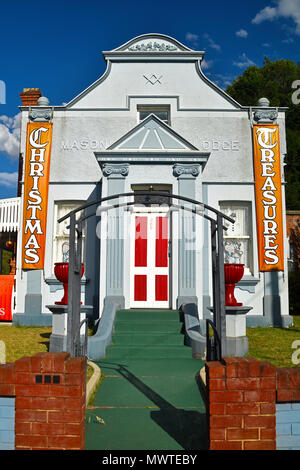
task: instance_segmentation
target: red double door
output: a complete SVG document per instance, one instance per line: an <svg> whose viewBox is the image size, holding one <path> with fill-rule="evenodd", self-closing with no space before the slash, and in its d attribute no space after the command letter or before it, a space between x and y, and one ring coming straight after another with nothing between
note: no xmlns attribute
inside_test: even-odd
<svg viewBox="0 0 300 470"><path fill-rule="evenodd" d="M131 307L144 308L169 308L170 304L169 297L169 213L151 213L132 213L132 230L131 235L132 239L131 258Z"/></svg>

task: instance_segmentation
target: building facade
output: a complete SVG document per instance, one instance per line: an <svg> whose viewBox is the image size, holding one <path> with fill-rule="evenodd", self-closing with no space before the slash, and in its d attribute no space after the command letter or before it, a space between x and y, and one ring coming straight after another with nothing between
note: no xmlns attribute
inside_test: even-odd
<svg viewBox="0 0 300 470"><path fill-rule="evenodd" d="M205 76L201 67L205 53L192 50L170 37L158 34L144 34L111 51L103 53L107 66L105 73L94 83L66 105L54 106L41 96L34 106L23 101L21 108L21 154L24 158L21 201L21 218L25 218L29 207L24 188L26 149L28 145L28 123L53 125L46 204L44 262L41 269L26 269L24 262L24 237L42 229L33 217L29 225L20 226L16 259L16 303L13 322L29 325L51 325L51 311L46 307L60 300L63 294L62 285L54 275L54 264L68 259L68 234L67 221L58 224L58 219L77 207L115 194L134 193L131 197L119 197L88 208L84 234L84 273L81 285L82 303L92 306L93 319L101 317L104 305L113 301L126 308L179 308L183 303L192 302L197 304L200 321L210 316L209 308L212 304L211 253L209 225L201 215L181 208L190 204L169 196L176 195L201 202L221 211L235 220L234 224L225 224L225 262L244 263L244 276L234 289L237 300L252 308L247 317L248 326L290 325L288 298L286 221L284 195L283 160L286 153L285 124L285 109L272 109L264 99L254 108L241 106ZM277 207L282 223L282 267L278 270L260 270L255 181L255 166L253 142L253 126L260 123L266 127L278 124L280 144L280 190L282 194L282 209ZM272 261L271 252L276 246L274 225L264 225L270 229L266 244ZM42 157L40 149L35 155L33 174L44 176L41 165ZM38 243L27 239L26 246L33 262ZM160 191L160 196L155 200L143 195L143 191ZM273 181L265 182L270 202ZM33 199L38 207L38 194L31 192ZM266 175L272 176L271 167L265 166ZM39 134L33 141L37 145Z"/></svg>

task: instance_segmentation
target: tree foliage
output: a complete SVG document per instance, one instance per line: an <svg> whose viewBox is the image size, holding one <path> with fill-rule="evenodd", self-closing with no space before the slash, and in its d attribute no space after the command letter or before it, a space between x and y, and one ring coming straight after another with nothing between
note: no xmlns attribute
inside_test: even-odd
<svg viewBox="0 0 300 470"><path fill-rule="evenodd" d="M273 62L266 57L263 62L262 67L254 66L249 67L227 87L226 92L238 102L243 105L248 106L256 106L259 99L263 97L269 98L270 106L277 107L287 107L286 120L287 154L285 160L285 178L287 183L286 190L286 208L293 210L300 209L300 104L293 104L292 99L292 95L295 91L292 87L292 83L296 80L300 80L300 63L296 64L293 60L277 60Z"/></svg>

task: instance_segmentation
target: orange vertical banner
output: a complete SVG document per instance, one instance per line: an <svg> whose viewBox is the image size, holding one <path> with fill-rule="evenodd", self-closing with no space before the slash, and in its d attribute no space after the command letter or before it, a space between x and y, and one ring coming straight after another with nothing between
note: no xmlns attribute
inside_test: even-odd
<svg viewBox="0 0 300 470"><path fill-rule="evenodd" d="M277 124L258 124L253 126L254 164L256 205L257 233L259 261L259 271L284 271L283 230L282 199L280 153L279 128Z"/></svg>
<svg viewBox="0 0 300 470"><path fill-rule="evenodd" d="M0 275L0 321L12 321L12 300L14 285L14 275Z"/></svg>
<svg viewBox="0 0 300 470"><path fill-rule="evenodd" d="M22 269L43 269L44 265L47 215L49 177L52 136L52 123L38 122L40 123L28 123L27 128L27 137L25 167L24 184L23 209L22 257Z"/></svg>

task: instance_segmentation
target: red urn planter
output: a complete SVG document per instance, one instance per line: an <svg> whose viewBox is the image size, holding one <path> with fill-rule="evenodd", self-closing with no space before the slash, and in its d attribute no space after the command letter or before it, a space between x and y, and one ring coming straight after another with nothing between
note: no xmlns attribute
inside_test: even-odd
<svg viewBox="0 0 300 470"><path fill-rule="evenodd" d="M56 301L55 304L58 305L67 305L68 303L68 281L69 267L69 263L67 262L57 262L59 263L55 263L54 272L55 275L58 280L63 283L64 293L63 297L60 301ZM84 270L84 265L82 262L81 267L81 277L83 276Z"/></svg>
<svg viewBox="0 0 300 470"><path fill-rule="evenodd" d="M243 304L237 302L234 295L235 284L241 280L243 276L244 272L244 264L234 263L224 263L225 281L225 306L240 306Z"/></svg>

